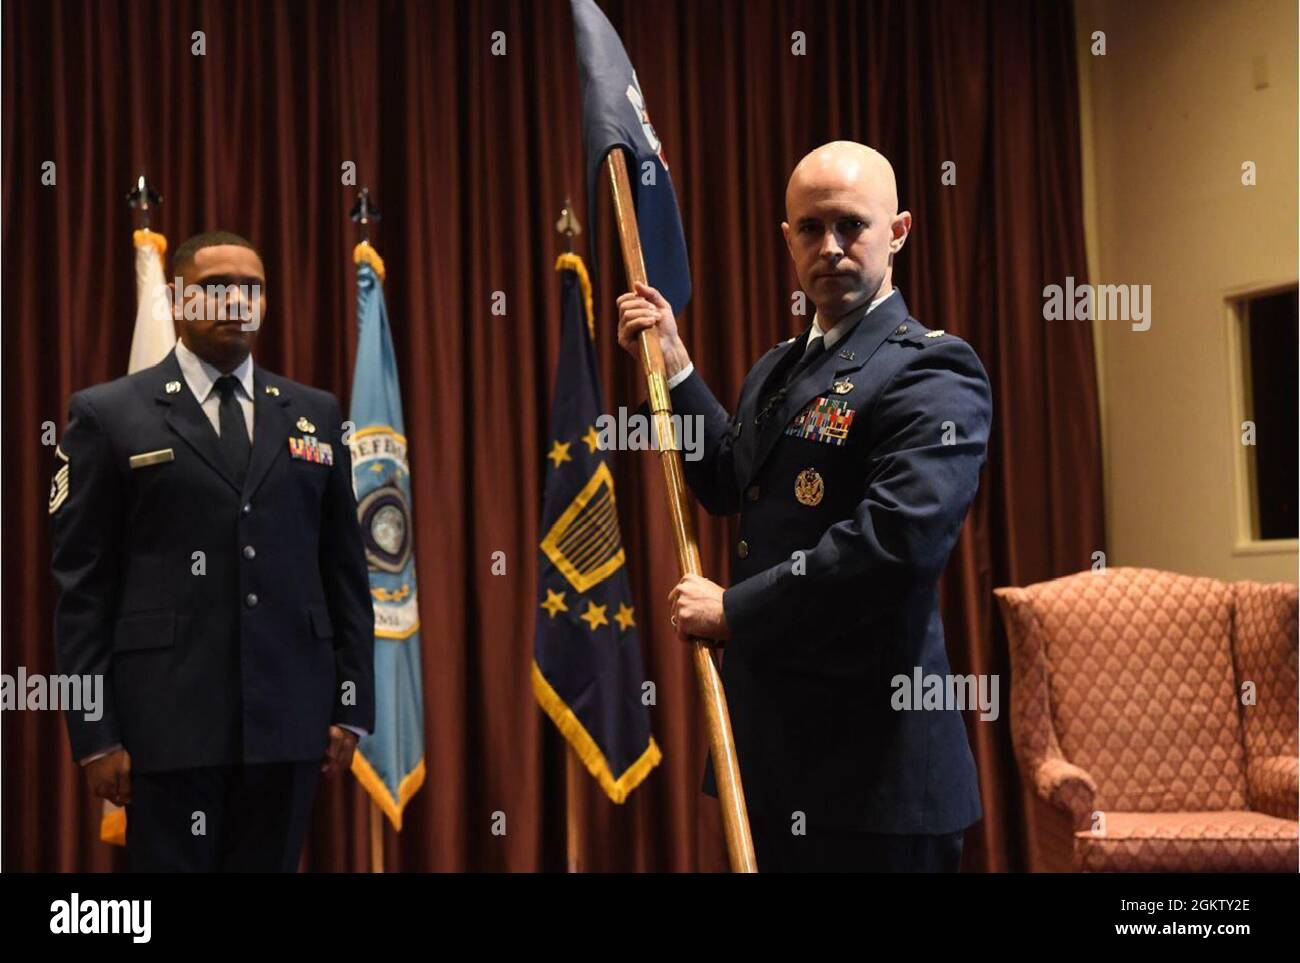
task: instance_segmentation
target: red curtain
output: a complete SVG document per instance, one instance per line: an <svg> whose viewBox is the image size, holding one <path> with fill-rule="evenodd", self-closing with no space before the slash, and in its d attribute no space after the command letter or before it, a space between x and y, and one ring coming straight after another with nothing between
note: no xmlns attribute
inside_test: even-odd
<svg viewBox="0 0 1300 963"><path fill-rule="evenodd" d="M50 0L3 5L3 404L8 417L3 485L3 671L53 672L47 502L51 456L42 428L64 424L69 393L125 372L134 314L132 219L123 195L143 168L166 198L154 225L172 242L216 226L251 237L266 259L270 311L257 362L348 398L354 353L353 187L341 183L348 163L385 211L372 239L388 263L387 291L410 435L423 632L428 781L410 803L401 837L387 836L389 870L562 870L565 856L564 749L529 689L539 512L549 398L559 334L555 220L567 194L588 227L599 221L598 348L608 404L638 403L637 367L614 344L615 300L623 280L606 210L586 211L571 20L563 0L469 3ZM943 581L943 611L954 672L1000 673L1004 707L1010 668L990 589L1082 569L1103 541L1096 385L1089 324L1042 321L1043 285L1085 278L1072 10L1056 2L602 2L632 58L678 187L696 292L681 321L694 361L721 399L734 399L750 363L801 325L788 308L797 283L779 233L786 178L799 156L827 139L858 139L891 157L915 227L895 274L915 315L972 342L992 377L996 422L979 495ZM706 749L695 677L666 620L675 565L656 459L630 452L616 459L617 489L648 674L659 692L652 724L665 761L622 808L586 784L585 864L592 870L688 870L725 868L717 804L697 793ZM5 712L2 851L7 869L98 870L120 867L122 854L95 841L99 810L71 758L62 720L53 712ZM1006 870L1024 866L1024 816L1005 709L996 722L969 721L987 816L967 834L966 869ZM321 790L303 865L313 871L368 867L367 803L349 776ZM704 571L725 582L729 524L700 517ZM505 293L506 316L491 313L493 292ZM506 813L506 835L492 834L493 812ZM506 552L506 574L491 573L496 551ZM505 55L493 55L494 31L504 32ZM791 52L801 30L807 54Z"/></svg>

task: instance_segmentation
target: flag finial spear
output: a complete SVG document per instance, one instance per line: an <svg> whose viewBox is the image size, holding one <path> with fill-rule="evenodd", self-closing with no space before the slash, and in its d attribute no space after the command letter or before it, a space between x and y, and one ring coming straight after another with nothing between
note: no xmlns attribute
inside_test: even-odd
<svg viewBox="0 0 1300 963"><path fill-rule="evenodd" d="M159 207L164 201L153 185L149 183L143 170L138 176L132 189L126 196L129 207L140 212L141 222L141 228L150 229L151 208Z"/></svg>
<svg viewBox="0 0 1300 963"><path fill-rule="evenodd" d="M566 197L560 216L555 225L556 231L566 236L567 252L573 253L573 241L575 236L582 233L582 228L573 210L571 199Z"/></svg>
<svg viewBox="0 0 1300 963"><path fill-rule="evenodd" d="M362 187L360 191L356 202L349 215L352 220L360 225L362 241L368 243L369 239L369 222L379 222L382 218L381 213L371 200L368 187Z"/></svg>

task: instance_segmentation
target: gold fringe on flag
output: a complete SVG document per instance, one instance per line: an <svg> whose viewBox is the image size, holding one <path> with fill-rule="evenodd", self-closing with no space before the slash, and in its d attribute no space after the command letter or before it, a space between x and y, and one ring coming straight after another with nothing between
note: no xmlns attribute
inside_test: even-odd
<svg viewBox="0 0 1300 963"><path fill-rule="evenodd" d="M555 271L570 269L576 273L584 296L586 315L590 338L594 343L594 320L592 286L584 263L580 256L573 253L562 253L556 258Z"/></svg>
<svg viewBox="0 0 1300 963"><path fill-rule="evenodd" d="M365 263L369 264L382 282L386 276L385 266L383 260L375 249L366 241L362 241L355 246L353 254L354 263L358 265Z"/></svg>
<svg viewBox="0 0 1300 963"><path fill-rule="evenodd" d="M548 682L534 660L531 673L532 685L537 701L571 745L587 769L614 803L621 804L661 760L661 752L652 736L642 755L616 780L601 749L563 699Z"/></svg>
<svg viewBox="0 0 1300 963"><path fill-rule="evenodd" d="M165 236L145 228L133 231L133 242L136 247L153 246L157 251L160 261L165 259L167 247L167 241Z"/></svg>

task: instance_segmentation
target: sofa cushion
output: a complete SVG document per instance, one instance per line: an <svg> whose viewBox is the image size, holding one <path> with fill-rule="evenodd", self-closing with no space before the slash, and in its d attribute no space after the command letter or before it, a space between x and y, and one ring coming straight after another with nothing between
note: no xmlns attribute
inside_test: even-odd
<svg viewBox="0 0 1300 963"><path fill-rule="evenodd" d="M1083 871L1101 872L1295 872L1300 855L1300 823L1249 811L1239 811L1150 813L1117 811L1104 813L1103 835L1084 831L1074 833L1076 867Z"/></svg>

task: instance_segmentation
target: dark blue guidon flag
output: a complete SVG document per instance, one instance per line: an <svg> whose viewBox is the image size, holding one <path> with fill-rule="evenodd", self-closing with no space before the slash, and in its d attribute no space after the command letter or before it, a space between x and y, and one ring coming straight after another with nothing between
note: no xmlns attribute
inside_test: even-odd
<svg viewBox="0 0 1300 963"><path fill-rule="evenodd" d="M681 313L691 298L691 283L686 246L674 190L660 141L652 125L636 75L618 35L593 0L571 0L575 27L589 193L588 210L594 227L596 190L607 181L602 168L608 151L619 146L627 152L628 171L633 193L648 280L670 302L675 314Z"/></svg>
<svg viewBox="0 0 1300 963"><path fill-rule="evenodd" d="M645 679L611 476L597 426L602 407L592 342L591 286L581 258L567 253L556 260L562 287L562 335L547 448L548 463L543 503L532 682L537 699L613 802L621 804L662 758L651 733L648 707L642 701Z"/></svg>

